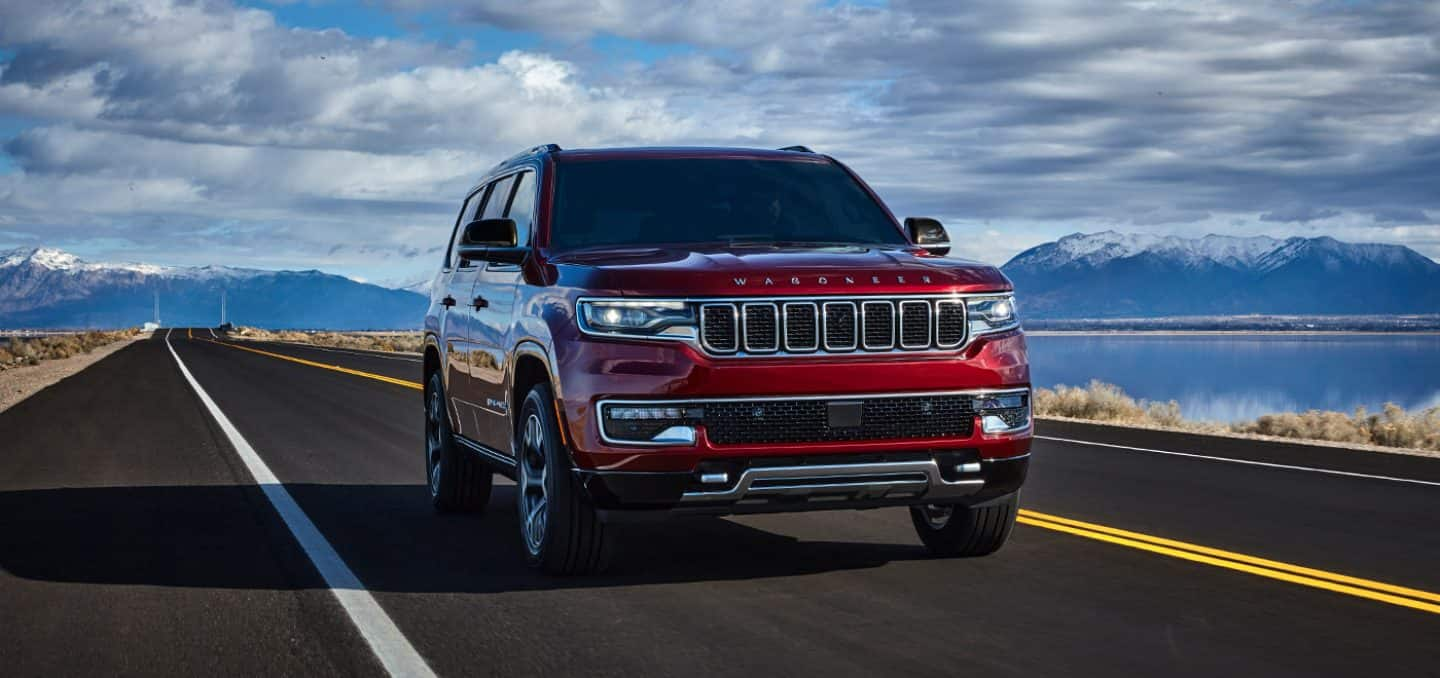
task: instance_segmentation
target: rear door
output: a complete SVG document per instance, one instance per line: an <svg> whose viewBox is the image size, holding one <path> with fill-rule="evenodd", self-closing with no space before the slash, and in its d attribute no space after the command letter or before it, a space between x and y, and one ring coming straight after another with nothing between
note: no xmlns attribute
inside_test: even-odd
<svg viewBox="0 0 1440 678"><path fill-rule="evenodd" d="M441 317L441 336L446 349L447 392L457 433L473 438L478 425L476 406L473 402L473 386L470 367L474 350L475 318L472 302L473 294L481 263L460 258L458 251L464 228L483 208L489 189L488 184L469 197L458 221L450 247L448 264L450 268L444 298L445 307Z"/></svg>
<svg viewBox="0 0 1440 678"><path fill-rule="evenodd" d="M478 398L484 403L492 424L481 428L479 442L502 452L511 452L513 428L510 419L511 408L520 406L507 398L505 377L516 341L517 299L523 276L521 265L490 262L484 266L477 279L474 295L484 303L477 311L476 355L479 359L472 370L473 383ZM508 217L516 221L518 245L530 244L536 191L535 172L529 170L510 176L514 179L504 187L498 183L485 212L488 217Z"/></svg>

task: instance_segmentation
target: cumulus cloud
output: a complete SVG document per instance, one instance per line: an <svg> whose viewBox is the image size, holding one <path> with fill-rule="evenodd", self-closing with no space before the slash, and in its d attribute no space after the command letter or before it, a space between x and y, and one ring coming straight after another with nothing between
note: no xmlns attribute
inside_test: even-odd
<svg viewBox="0 0 1440 678"><path fill-rule="evenodd" d="M535 143L810 145L851 163L902 214L937 216L973 239L957 238L957 251L997 261L1030 244L1072 231L1114 227L1193 235L1209 232L1294 234L1322 227L1350 239L1401 242L1440 257L1440 117L1440 7L1432 3L1246 2L1227 0L1079 3L1060 0L992 0L970 3L899 0L880 6L800 0L742 0L738 2L382 0L391 11L437 13L456 25L537 33L539 45L479 60L472 48L414 36L371 39L280 25L271 13L218 0L61 0L43 3L0 0L0 47L12 54L0 69L0 115L39 121L3 146L15 170L0 174L0 240L83 238L102 227L116 246L142 248L222 237L232 256L262 259L268 251L320 266L336 261L363 268L388 249L407 262L417 243L442 241L461 191L494 160ZM646 60L609 57L584 46L596 36L684 49ZM351 246L331 252L337 234Z"/></svg>

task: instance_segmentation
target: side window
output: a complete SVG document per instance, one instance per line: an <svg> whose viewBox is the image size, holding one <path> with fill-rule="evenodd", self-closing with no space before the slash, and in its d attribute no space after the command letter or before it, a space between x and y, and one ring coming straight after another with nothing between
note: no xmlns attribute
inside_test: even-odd
<svg viewBox="0 0 1440 678"><path fill-rule="evenodd" d="M499 180L493 183L491 192L492 198L485 206L481 218L488 219L502 217L508 204L514 177L513 175Z"/></svg>
<svg viewBox="0 0 1440 678"><path fill-rule="evenodd" d="M476 218L476 213L485 201L486 187L475 192L467 201L462 211L452 238L448 258L449 266L454 267L461 265L456 251L463 235L464 226Z"/></svg>
<svg viewBox="0 0 1440 678"><path fill-rule="evenodd" d="M528 244L533 222L536 196L534 172L524 172L518 176L517 187L506 216L515 221L517 233L517 242L522 246Z"/></svg>

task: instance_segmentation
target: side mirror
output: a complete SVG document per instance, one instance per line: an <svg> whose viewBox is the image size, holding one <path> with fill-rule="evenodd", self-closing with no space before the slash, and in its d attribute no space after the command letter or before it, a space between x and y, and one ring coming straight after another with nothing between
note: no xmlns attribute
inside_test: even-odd
<svg viewBox="0 0 1440 678"><path fill-rule="evenodd" d="M528 252L527 248L518 246L516 222L508 218L477 219L465 225L459 248L459 255L462 259L500 263L521 263Z"/></svg>
<svg viewBox="0 0 1440 678"><path fill-rule="evenodd" d="M913 244L920 247L937 256L945 256L951 249L948 235L942 224L937 220L931 218L911 217L904 220L905 229Z"/></svg>

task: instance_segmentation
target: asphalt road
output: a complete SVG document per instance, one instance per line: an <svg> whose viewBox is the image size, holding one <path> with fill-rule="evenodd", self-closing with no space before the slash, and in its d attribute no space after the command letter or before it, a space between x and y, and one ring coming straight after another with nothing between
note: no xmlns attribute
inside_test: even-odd
<svg viewBox="0 0 1440 678"><path fill-rule="evenodd" d="M618 562L604 577L557 580L524 568L510 483L503 483L483 516L436 516L422 486L421 409L418 362L407 358L275 344L213 342L208 330L175 332L136 344L0 415L0 674L10 676L97 674L371 675L386 671L360 627L374 620L344 608L289 522L177 366L176 355L358 582L340 589L373 601L398 632L398 643L439 675L752 676L789 675L1438 675L1440 666L1440 460L1048 422L1039 425L1021 524L1001 553L977 560L930 560L919 545L903 510L776 515L623 526Z"/></svg>

